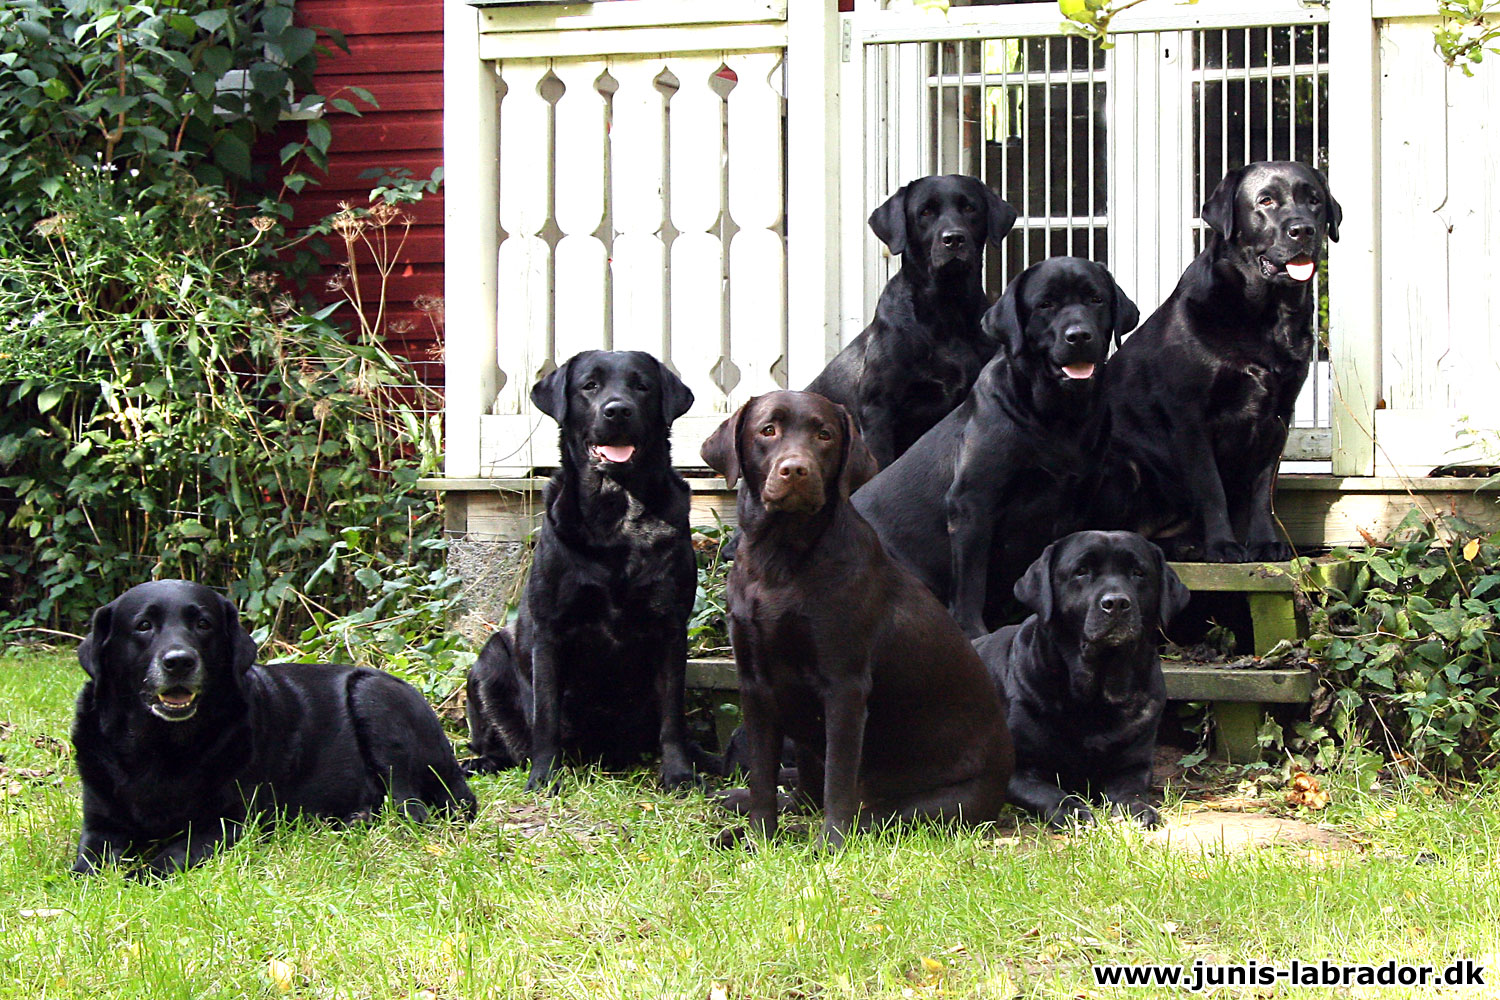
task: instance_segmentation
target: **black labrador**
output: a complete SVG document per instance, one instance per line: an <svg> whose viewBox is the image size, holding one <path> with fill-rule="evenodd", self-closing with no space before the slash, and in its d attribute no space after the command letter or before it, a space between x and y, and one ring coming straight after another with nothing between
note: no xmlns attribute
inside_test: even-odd
<svg viewBox="0 0 1500 1000"><path fill-rule="evenodd" d="M999 699L975 651L930 592L886 554L875 534L849 504L850 491L874 474L875 465L845 408L811 392L773 392L748 401L704 442L701 456L731 484L744 477L737 504L742 541L728 581L729 618L750 760L748 798L751 824L769 835L777 824L777 780L784 735L796 744L798 795L825 810L820 842L836 848L851 831L890 820L938 819L975 823L995 819L1011 772L1012 752Z"/></svg>
<svg viewBox="0 0 1500 1000"><path fill-rule="evenodd" d="M1186 606L1190 595L1156 546L1135 533L1086 531L1069 535L1049 546L1016 584L1015 595L1036 612L1019 625L1007 626L974 642L1007 706L1007 717L1016 752L1016 768L1008 789L1011 802L1040 814L1056 828L1094 820L1086 797L1096 795L1113 810L1154 828L1161 820L1148 799L1158 724L1167 699L1157 646L1159 630Z"/></svg>
<svg viewBox="0 0 1500 1000"><path fill-rule="evenodd" d="M894 255L901 255L901 267L882 290L872 322L827 365L807 388L851 409L870 452L882 468L890 464L962 400L997 346L981 332L980 319L989 303L982 284L982 255L986 241L998 246L1017 220L1017 212L979 179L958 175L924 177L902 187L870 215L869 226Z"/></svg>
<svg viewBox="0 0 1500 1000"><path fill-rule="evenodd" d="M1295 403L1315 354L1313 282L1325 237L1337 241L1343 213L1321 172L1295 161L1255 162L1227 174L1203 207L1201 217L1208 227L1206 247L1188 267L1172 294L1110 360L1104 391L1111 418L1110 471L1090 522L1095 526L1135 529L1162 544L1172 558L1228 562L1290 559L1293 549L1279 534L1272 513L1273 488Z"/></svg>
<svg viewBox="0 0 1500 1000"><path fill-rule="evenodd" d="M407 817L424 821L432 810L448 810L472 818L477 806L435 712L412 686L380 671L343 665L255 664L256 647L229 601L203 585L169 579L136 586L94 613L91 631L77 652L89 679L78 697L72 734L83 791L83 826L73 872L88 875L104 864L142 857L148 872L164 876L196 864L239 839L252 821L299 813L342 820L368 817L388 796Z"/></svg>
<svg viewBox="0 0 1500 1000"><path fill-rule="evenodd" d="M476 772L531 763L527 790L552 788L564 756L620 768L637 764L643 755L660 751L660 781L674 789L696 780L684 715L687 621L694 605L697 577L689 526L690 488L669 462L669 426L693 404L693 392L666 366L645 352L584 351L547 375L532 388L531 401L560 424L561 465L544 490L545 512L515 625L492 636L467 676L467 712Z"/></svg>
<svg viewBox="0 0 1500 1000"><path fill-rule="evenodd" d="M909 567L950 610L971 638L984 634L1007 617L1011 587L1048 542L1077 528L1097 471L1106 434L1099 385L1109 343L1134 327L1140 313L1104 267L1077 257L1057 257L1038 262L1016 277L984 318L985 329L1004 346L986 366L965 401L927 433L905 455L855 494L854 505L877 531L888 550Z"/></svg>

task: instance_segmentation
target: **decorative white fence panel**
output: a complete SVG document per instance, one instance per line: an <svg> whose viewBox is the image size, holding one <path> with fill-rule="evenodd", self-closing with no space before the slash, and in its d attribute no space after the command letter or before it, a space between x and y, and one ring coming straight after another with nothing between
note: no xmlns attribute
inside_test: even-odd
<svg viewBox="0 0 1500 1000"><path fill-rule="evenodd" d="M787 384L786 253L784 234L784 46L747 48L495 59L491 64L498 79L498 274L494 355L499 387L480 427L478 473L484 477L516 476L556 464L557 429L528 399L533 383L577 352L589 348L647 351L664 360L694 391L696 403L674 430L674 461L701 465L696 453L701 440L745 398ZM705 25L722 46L726 25ZM765 25L751 25L754 42L765 42ZM681 25L661 37L684 38Z"/></svg>
<svg viewBox="0 0 1500 1000"><path fill-rule="evenodd" d="M897 265L864 225L866 216L902 184L930 173L965 173L982 178L1017 208L1021 218L1001 249L988 253L987 286L993 297L1023 268L1050 255L1086 256L1107 265L1146 316L1168 295L1202 243L1198 210L1226 170L1257 159L1300 159L1326 169L1328 158L1328 10L1286 0L1259 3L1205 2L1192 6L1153 5L1155 16L1118 18L1109 50L1059 34L1057 10L1051 3L951 9L946 20L886 10L861 0L847 27L843 101L843 185L863 193L863 201L844 199L842 336L846 342L862 329L885 282ZM1287 458L1328 460L1331 450L1330 366L1324 349L1299 403ZM1319 337L1326 344L1326 320L1320 318Z"/></svg>

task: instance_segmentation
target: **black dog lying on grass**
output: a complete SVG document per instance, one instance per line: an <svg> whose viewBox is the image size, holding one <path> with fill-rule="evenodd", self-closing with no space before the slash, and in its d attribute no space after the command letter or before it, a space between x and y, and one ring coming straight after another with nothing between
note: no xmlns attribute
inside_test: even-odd
<svg viewBox="0 0 1500 1000"><path fill-rule="evenodd" d="M477 806L435 712L412 686L380 671L347 665L255 664L256 647L229 600L198 584L171 580L138 585L95 612L91 631L77 652L89 679L77 701L72 737L83 788L83 827L73 871L82 875L125 858L146 855L146 870L163 876L198 863L217 850L232 845L254 819L303 814L346 820L368 817L388 796L407 817L422 822L432 810L450 810L472 819Z"/></svg>
<svg viewBox="0 0 1500 1000"><path fill-rule="evenodd" d="M1191 595L1165 561L1161 550L1135 533L1086 531L1071 534L1047 547L1014 588L1018 598L1036 612L1020 625L1008 626L974 641L1008 707L1007 715L1016 753L1016 768L1008 789L1011 802L1039 813L1056 828L1094 820L1085 796L1096 793L1112 808L1154 828L1160 822L1156 811L1147 801L1158 724L1167 699L1158 650L1157 630L1185 607Z"/></svg>
<svg viewBox="0 0 1500 1000"><path fill-rule="evenodd" d="M492 635L469 674L467 712L476 771L493 771L531 761L527 790L545 790L554 784L565 756L623 768L660 749L662 785L674 789L694 782L693 749L687 741L684 711L687 623L695 600L697 573L689 526L690 488L669 462L669 427L694 402L691 390L661 362L645 352L586 351L564 363L533 386L531 401L560 424L561 466L545 488L545 511L516 623Z"/></svg>
<svg viewBox="0 0 1500 1000"><path fill-rule="evenodd" d="M875 533L849 505L849 493L876 470L845 408L809 392L774 392L749 400L704 443L701 456L732 485L743 475L738 502L742 541L728 581L729 617L750 758L749 791L731 794L726 804L747 808L752 824L768 835L777 828L777 782L784 735L796 743L798 797L826 812L819 841L835 848L854 830L890 820L936 819L977 823L994 819L1003 801L1013 759L1000 701L976 653L930 592L885 553Z"/></svg>

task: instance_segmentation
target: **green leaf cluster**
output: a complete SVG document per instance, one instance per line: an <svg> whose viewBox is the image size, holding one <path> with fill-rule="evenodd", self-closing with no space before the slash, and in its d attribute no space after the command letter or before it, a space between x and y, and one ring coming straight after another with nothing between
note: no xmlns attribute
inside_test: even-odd
<svg viewBox="0 0 1500 1000"><path fill-rule="evenodd" d="M1348 591L1326 590L1311 615L1312 633L1308 644L1333 695L1328 714L1332 730L1347 745L1370 745L1397 763L1462 775L1493 764L1500 744L1500 583L1500 537L1452 515L1433 519L1414 508L1388 541L1367 550L1338 550L1354 564L1355 573Z"/></svg>

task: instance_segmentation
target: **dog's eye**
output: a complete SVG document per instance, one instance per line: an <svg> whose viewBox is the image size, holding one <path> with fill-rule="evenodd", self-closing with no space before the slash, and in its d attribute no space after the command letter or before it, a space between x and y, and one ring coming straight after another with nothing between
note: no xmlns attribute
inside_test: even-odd
<svg viewBox="0 0 1500 1000"><path fill-rule="evenodd" d="M1104 300L1102 296L1095 295L1091 297L1091 303L1095 305L1100 305L1104 304Z"/></svg>
<svg viewBox="0 0 1500 1000"><path fill-rule="evenodd" d="M1052 308L1053 304L1050 300L1046 300L1044 299L1037 303L1034 308L1039 310Z"/></svg>
<svg viewBox="0 0 1500 1000"><path fill-rule="evenodd" d="M598 390L599 384L596 380L590 379L583 384L582 389L584 392Z"/></svg>
<svg viewBox="0 0 1500 1000"><path fill-rule="evenodd" d="M212 630L212 624L208 619L204 618L198 620L195 624L196 629L201 632L208 632Z"/></svg>
<svg viewBox="0 0 1500 1000"><path fill-rule="evenodd" d="M759 433L763 436L771 437L775 435L777 430L775 423L768 423L761 428Z"/></svg>
<svg viewBox="0 0 1500 1000"><path fill-rule="evenodd" d="M817 436L820 441L831 441L833 437L832 431L827 428L823 428L818 431Z"/></svg>
<svg viewBox="0 0 1500 1000"><path fill-rule="evenodd" d="M971 204L966 203L961 208L962 214L970 215L975 212L975 207Z"/></svg>
<svg viewBox="0 0 1500 1000"><path fill-rule="evenodd" d="M154 627L152 622L148 619L142 619L136 623L135 630L142 633L151 631Z"/></svg>
<svg viewBox="0 0 1500 1000"><path fill-rule="evenodd" d="M934 214L933 210L929 207L923 207L919 213L919 217L924 219L929 218Z"/></svg>
<svg viewBox="0 0 1500 1000"><path fill-rule="evenodd" d="M1264 196L1259 199L1258 204L1263 207L1274 207L1276 203L1274 198L1268 196Z"/></svg>

